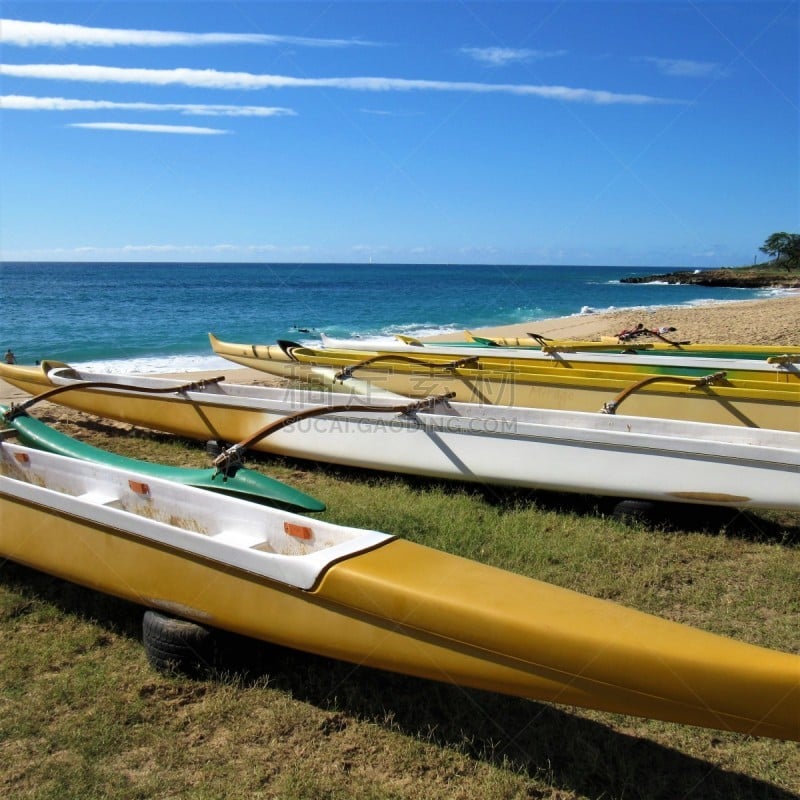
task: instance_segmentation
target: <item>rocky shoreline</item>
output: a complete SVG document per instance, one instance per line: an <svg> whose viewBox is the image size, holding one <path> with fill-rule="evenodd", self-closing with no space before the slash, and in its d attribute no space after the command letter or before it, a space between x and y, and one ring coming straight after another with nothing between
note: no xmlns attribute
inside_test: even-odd
<svg viewBox="0 0 800 800"><path fill-rule="evenodd" d="M655 282L675 284L684 284L717 287L742 288L800 288L800 272L781 272L776 268L724 268L709 270L681 270L659 275L638 276L622 278L620 283L650 283Z"/></svg>

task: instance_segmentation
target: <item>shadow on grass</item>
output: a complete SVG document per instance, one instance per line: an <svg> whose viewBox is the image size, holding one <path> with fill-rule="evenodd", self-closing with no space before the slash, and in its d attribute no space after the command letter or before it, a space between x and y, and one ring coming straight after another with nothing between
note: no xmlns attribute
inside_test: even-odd
<svg viewBox="0 0 800 800"><path fill-rule="evenodd" d="M751 511L707 505L650 501L643 501L637 513L618 513L617 509L623 498L598 496L576 493L558 492L476 483L464 483L419 476L384 473L358 468L304 461L258 453L249 455L253 462L268 471L270 463L292 470L299 470L345 482L355 481L368 485L384 484L389 481L402 485L412 492L438 491L444 494L472 496L501 511L515 512L527 508L536 508L547 512L562 513L585 517L617 517L621 522L653 530L662 530L666 533L698 533L720 534L732 538L790 546L800 545L800 527L797 514L766 511Z"/></svg>
<svg viewBox="0 0 800 800"><path fill-rule="evenodd" d="M466 757L578 795L595 797L682 798L790 800L797 796L762 780L728 770L665 745L613 730L607 725L546 704L394 674L319 657L249 639L222 634L232 647L207 682L243 687L268 687L313 705L330 714L320 729L320 736L334 736L355 722L371 722L411 738L464 754ZM0 569L0 581L27 599L44 601L67 613L99 625L119 635L140 640L142 607L88 590L6 561ZM198 681L175 675L174 680L190 693ZM724 734L696 729L714 746ZM27 603L16 613L26 613Z"/></svg>

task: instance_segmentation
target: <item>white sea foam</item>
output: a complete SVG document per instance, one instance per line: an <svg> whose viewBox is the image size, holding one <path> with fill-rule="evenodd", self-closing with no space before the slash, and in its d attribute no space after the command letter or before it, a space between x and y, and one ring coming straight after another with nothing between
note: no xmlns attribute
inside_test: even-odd
<svg viewBox="0 0 800 800"><path fill-rule="evenodd" d="M71 366L82 371L124 375L133 374L149 374L172 373L237 369L236 365L214 354L204 355L147 356L128 359L116 359L79 362L71 362Z"/></svg>
<svg viewBox="0 0 800 800"><path fill-rule="evenodd" d="M382 333L388 334L400 334L417 338L444 335L456 333L463 333L464 329L463 325L460 326L454 323L439 325L428 323L421 323L419 324L411 324L391 330L387 330Z"/></svg>
<svg viewBox="0 0 800 800"><path fill-rule="evenodd" d="M569 316L569 317L593 315L617 311L622 310L614 305L602 308L596 308L592 306L583 305L578 312L574 312L563 316Z"/></svg>

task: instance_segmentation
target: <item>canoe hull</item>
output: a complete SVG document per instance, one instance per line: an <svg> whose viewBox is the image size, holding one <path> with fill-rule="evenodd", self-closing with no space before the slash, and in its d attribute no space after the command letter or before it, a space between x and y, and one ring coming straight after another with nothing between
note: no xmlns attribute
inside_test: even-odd
<svg viewBox="0 0 800 800"><path fill-rule="evenodd" d="M480 359L483 366L503 369L542 368L548 367L613 372L695 376L723 369L730 378L737 380L776 380L790 383L800 381L800 366L797 362L797 348L778 348L758 358L738 358L733 353L709 356L647 351L631 353L543 351L536 349L469 346L427 342L418 344L394 342L372 347L363 347L355 343L347 347L328 347L318 348L304 347L294 344L291 349L332 355L343 354L359 357L366 353L397 353L444 361L462 357L475 357ZM212 349L254 348L260 355L260 346L234 344L222 341L210 334Z"/></svg>
<svg viewBox="0 0 800 800"><path fill-rule="evenodd" d="M800 346L695 343L687 342L646 341L640 337L622 341L616 336L605 336L598 340L561 340L544 337L544 349L541 340L529 336L517 337L482 337L466 331L467 340L462 342L438 342L444 346L488 346L573 353L590 352L667 355L690 357L765 360L772 357L790 356L800 358ZM422 346L428 346L423 342L418 342ZM429 343L435 347L438 343Z"/></svg>
<svg viewBox="0 0 800 800"><path fill-rule="evenodd" d="M254 447L264 452L357 467L473 482L551 490L736 507L800 509L800 434L700 425L608 415L590 415L492 407L459 406L471 416L419 413L414 415L342 413L304 420L255 443ZM192 438L236 442L308 405L279 397L294 398L292 391L262 390L264 401L245 395L228 400L224 392L248 387L220 387L216 393L189 392L179 395L143 395L135 391L81 388L79 380L74 389L58 396L58 402L80 410ZM0 375L33 394L52 385L44 371L23 367L5 368L0 365Z"/></svg>
<svg viewBox="0 0 800 800"><path fill-rule="evenodd" d="M146 527L129 529L96 512L91 502L67 497L61 510L53 507L50 490L31 485L20 491L17 480L0 476L0 555L88 587L177 615L283 645L367 666L530 698L780 738L800 739L797 703L800 699L798 657L726 639L609 603L390 537L352 556L333 561L311 588L303 590L248 569L247 551L234 563L182 548L169 540L148 541ZM155 479L150 487L154 500L163 487Z"/></svg>
<svg viewBox="0 0 800 800"><path fill-rule="evenodd" d="M376 363L355 372L353 377L327 382L330 389L339 392L356 391L347 385L353 380L373 385L375 393L390 392L414 398L451 393L457 402L588 412L598 412L651 374L640 370L619 368L617 372L607 372L611 367L603 365L603 371L590 371L569 361L523 363L505 360L482 368L428 369L399 361ZM727 379L718 384L699 387L667 382L653 383L631 393L619 404L619 413L634 416L658 417L715 424L737 425L793 431L800 430L800 384L789 372L776 372L755 377ZM212 347L217 354L235 363L293 381L306 381L320 385L325 381L321 366L340 371L374 355L366 351L349 356L343 351L312 351L302 347L291 351L293 359L278 346L242 345L212 339ZM658 368L662 372L678 378L685 373L682 369ZM709 369L688 371L691 379L711 374ZM427 347L423 354L414 353L415 357L428 356Z"/></svg>

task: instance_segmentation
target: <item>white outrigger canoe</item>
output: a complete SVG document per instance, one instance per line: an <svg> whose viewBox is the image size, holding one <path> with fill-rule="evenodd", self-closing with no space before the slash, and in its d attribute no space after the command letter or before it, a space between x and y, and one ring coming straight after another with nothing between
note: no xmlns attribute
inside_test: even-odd
<svg viewBox="0 0 800 800"><path fill-rule="evenodd" d="M344 527L218 495L133 472L0 442L0 555L39 570L170 614L293 648L377 668L529 698L776 738L800 740L800 656L773 651L722 637L369 530Z"/></svg>
<svg viewBox="0 0 800 800"><path fill-rule="evenodd" d="M338 340L322 335L320 349L333 353L353 352L359 357L384 353L419 354L451 358L467 355L484 360L485 365L499 364L502 368L514 363L518 366L560 365L573 369L637 371L643 373L694 375L723 370L730 376L750 380L763 380L787 383L800 380L800 348L793 346L752 347L747 357L740 353L741 346L733 346L730 350L721 345L714 356L702 349L698 355L691 350L664 351L660 349L638 348L636 344L616 346L623 352L608 352L601 349L581 349L580 343L559 342L535 348L484 345L482 341L434 342L399 336L392 340ZM232 346L209 334L212 345Z"/></svg>
<svg viewBox="0 0 800 800"><path fill-rule="evenodd" d="M650 418L456 403L441 399L417 402L387 397L340 396L311 391L236 385L216 381L188 390L177 380L85 373L58 362L45 362L38 367L0 365L0 377L34 396L60 386L60 393L47 399L79 410L149 428L203 440L214 439L280 455L370 469L472 482L662 501L736 507L800 510L800 433Z"/></svg>
<svg viewBox="0 0 800 800"><path fill-rule="evenodd" d="M355 379L398 394L418 398L431 394L450 393L461 402L573 411L617 413L624 403L624 413L631 416L659 417L715 424L726 424L800 431L800 384L796 364L771 364L748 360L687 358L688 366L674 356L653 356L660 364L635 361L645 357L610 354L556 354L555 360L540 352L526 351L508 353L502 348L414 347L400 343L380 350L309 348L282 341L270 346L224 342L209 334L213 352L233 362L292 380L319 382L319 371L331 370L337 384L344 388ZM587 359L607 359L601 364ZM708 370L706 361L715 366Z"/></svg>

